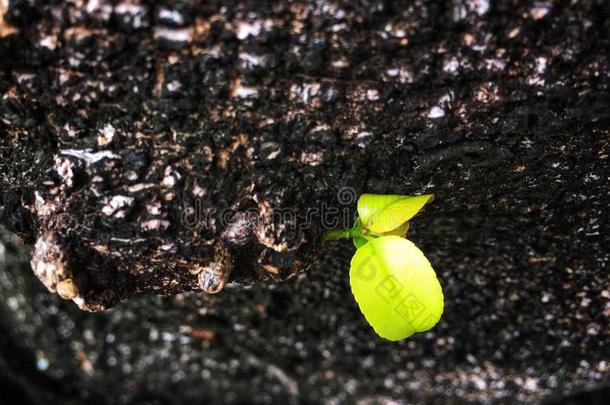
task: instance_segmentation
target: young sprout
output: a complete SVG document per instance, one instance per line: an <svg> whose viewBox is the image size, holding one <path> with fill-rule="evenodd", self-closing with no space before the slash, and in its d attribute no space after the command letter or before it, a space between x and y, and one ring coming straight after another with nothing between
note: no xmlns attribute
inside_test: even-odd
<svg viewBox="0 0 610 405"><path fill-rule="evenodd" d="M365 318L379 336L392 341L404 339L416 332L422 332L430 329L439 321L443 311L444 300L442 290L432 266L421 251L411 242L406 239L408 228L408 221L432 199L433 195L413 196L363 194L358 201L358 218L351 229L329 231L326 235L326 240L332 240L351 237L357 250L351 261L350 282L352 292Z"/></svg>

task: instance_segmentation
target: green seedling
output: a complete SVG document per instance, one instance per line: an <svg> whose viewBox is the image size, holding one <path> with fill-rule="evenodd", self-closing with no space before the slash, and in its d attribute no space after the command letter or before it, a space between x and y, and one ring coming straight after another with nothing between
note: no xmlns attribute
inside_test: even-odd
<svg viewBox="0 0 610 405"><path fill-rule="evenodd" d="M351 229L329 231L326 235L327 240L351 238L357 250L351 261L350 276L351 289L358 305L365 318L379 336L392 341L397 341L408 337L415 333L429 330L439 321L443 311L444 300L442 290L432 266L421 251L410 241L406 239L410 219L418 213L427 202L431 201L433 195L411 196L363 194L358 201L358 217Z"/></svg>

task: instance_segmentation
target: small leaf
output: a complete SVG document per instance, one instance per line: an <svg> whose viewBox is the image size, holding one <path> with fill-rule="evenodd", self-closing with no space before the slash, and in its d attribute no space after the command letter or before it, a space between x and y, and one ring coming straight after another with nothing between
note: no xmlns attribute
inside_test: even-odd
<svg viewBox="0 0 610 405"><path fill-rule="evenodd" d="M383 236L367 243L358 249L351 261L350 282L352 292L365 318L379 336L392 341L402 340L416 332L422 332L431 328L439 321L443 311L443 295L441 287L429 262L423 254L412 242L397 236Z"/></svg>
<svg viewBox="0 0 610 405"><path fill-rule="evenodd" d="M353 243L356 248L357 249L358 249L366 244L368 241L367 239L358 237L354 237L353 239Z"/></svg>
<svg viewBox="0 0 610 405"><path fill-rule="evenodd" d="M353 238L353 243L357 250L358 249L362 246L368 242L368 240L363 237L359 237L355 236ZM362 223L360 219L361 218L357 218L352 228L352 230L356 231L360 231L362 227Z"/></svg>
<svg viewBox="0 0 610 405"><path fill-rule="evenodd" d="M374 232L383 233L397 228L417 214L427 202L434 198L431 194L419 196L387 195L364 194L358 199L358 213L364 227Z"/></svg>

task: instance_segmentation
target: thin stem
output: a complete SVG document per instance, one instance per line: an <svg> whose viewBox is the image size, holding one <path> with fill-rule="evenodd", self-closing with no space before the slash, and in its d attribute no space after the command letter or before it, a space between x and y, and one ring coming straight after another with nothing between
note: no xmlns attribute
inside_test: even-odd
<svg viewBox="0 0 610 405"><path fill-rule="evenodd" d="M352 229L343 229L341 230L333 230L326 232L324 236L324 240L334 240L347 239L353 236L351 234Z"/></svg>
<svg viewBox="0 0 610 405"><path fill-rule="evenodd" d="M377 237L377 234L370 231L364 228L360 228L356 229L353 229L352 237L358 237L366 239L367 241L371 241Z"/></svg>
<svg viewBox="0 0 610 405"><path fill-rule="evenodd" d="M334 240L347 239L357 237L363 238L370 241L370 240L374 239L377 234L368 231L362 228L355 229L351 228L352 229L333 230L326 232L324 236L324 240Z"/></svg>

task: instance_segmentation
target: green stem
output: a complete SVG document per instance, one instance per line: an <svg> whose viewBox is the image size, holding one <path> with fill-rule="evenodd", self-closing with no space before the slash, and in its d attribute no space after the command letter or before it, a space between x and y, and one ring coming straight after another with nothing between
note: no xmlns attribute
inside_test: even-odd
<svg viewBox="0 0 610 405"><path fill-rule="evenodd" d="M343 229L341 230L331 230L326 232L324 236L324 240L328 241L330 240L334 240L347 239L353 236L351 234L352 229Z"/></svg>
<svg viewBox="0 0 610 405"><path fill-rule="evenodd" d="M376 234L369 232L362 232L363 230L362 228L354 229L352 228L350 229L332 230L325 233L324 238L325 241L334 240L347 239L355 237L360 237L368 240L372 240Z"/></svg>

